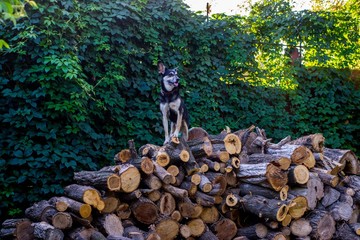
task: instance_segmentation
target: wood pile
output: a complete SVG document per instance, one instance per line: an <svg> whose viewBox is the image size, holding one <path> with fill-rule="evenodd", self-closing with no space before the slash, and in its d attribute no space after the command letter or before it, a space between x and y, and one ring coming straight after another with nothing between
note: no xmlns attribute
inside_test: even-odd
<svg viewBox="0 0 360 240"><path fill-rule="evenodd" d="M105 167L97 171L83 171L74 173L74 184L64 187L64 195L41 201L26 209L24 219L9 219L3 222L0 234L0 239L34 239L59 240L63 239L90 240L118 240L135 239L139 240L196 239L204 240L217 239L226 240L237 239L360 239L360 189L359 162L353 151L325 148L323 134L313 134L293 140L288 137L275 144L268 138L263 130L251 125L249 128L233 132L228 128L217 135L211 135L201 128L191 128L188 141L177 139L163 146L148 144L136 149L133 141L129 140L129 148L121 150L114 158L114 165Z"/></svg>

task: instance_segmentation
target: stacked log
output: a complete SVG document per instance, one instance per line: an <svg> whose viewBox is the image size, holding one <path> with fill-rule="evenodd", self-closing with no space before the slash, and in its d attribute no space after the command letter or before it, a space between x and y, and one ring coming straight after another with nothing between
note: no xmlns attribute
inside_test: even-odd
<svg viewBox="0 0 360 240"><path fill-rule="evenodd" d="M63 239L98 240L112 239L116 240L137 239L149 240L156 239L295 239L360 239L360 189L359 162L353 151L325 148L323 135L317 133L292 140L288 136L276 144L266 137L265 131L254 126L248 128L233 132L228 128L216 135L211 135L201 128L192 128L189 132L189 140L175 139L162 147L147 143L136 150L133 140L128 142L130 148L122 150L114 156L114 164L104 167L97 171L82 171L74 173L74 183L64 188L64 196L59 196L38 202L26 209L24 219L9 219L3 222L0 234L0 239L38 239L59 240Z"/></svg>

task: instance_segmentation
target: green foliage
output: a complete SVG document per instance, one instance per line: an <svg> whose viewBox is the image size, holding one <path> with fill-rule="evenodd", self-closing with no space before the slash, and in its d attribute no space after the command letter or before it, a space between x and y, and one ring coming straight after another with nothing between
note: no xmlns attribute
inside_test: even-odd
<svg viewBox="0 0 360 240"><path fill-rule="evenodd" d="M354 24L350 15L305 12L293 13L286 1L267 1L262 5L255 5L250 17L215 15L208 21L203 17L190 12L181 1L151 0L101 1L62 1L53 0L49 1L37 1L39 8L35 11L31 9L27 10L29 18L19 20L16 26L0 26L0 38L9 39L11 48L0 53L0 104L0 147L0 208L2 216L18 213L19 204L33 202L55 194L61 194L63 186L71 182L74 172L85 169L92 170L111 164L114 153L126 147L128 139L134 139L137 146L147 143L162 144L163 132L158 102L159 86L156 64L161 59L168 67L179 67L183 88L182 93L190 113L190 126L200 126L212 133L217 133L227 126L235 130L245 128L255 124L266 130L269 136L276 141L288 135L295 137L316 132L324 133L327 147L349 148L358 151L359 114L357 110L360 103L359 92L348 79L348 70L333 69L333 65L339 68L353 67L359 44L353 43L343 46L339 43L347 38L351 41L355 40ZM284 44L295 45L306 40L307 46L304 57L304 65L292 66L284 55ZM328 56L321 50L332 43L327 54L333 54L331 60L325 61ZM316 24L319 30L315 33L311 26ZM327 30L335 25L338 30ZM336 54L332 47L340 49ZM310 68L317 64L322 67Z"/></svg>

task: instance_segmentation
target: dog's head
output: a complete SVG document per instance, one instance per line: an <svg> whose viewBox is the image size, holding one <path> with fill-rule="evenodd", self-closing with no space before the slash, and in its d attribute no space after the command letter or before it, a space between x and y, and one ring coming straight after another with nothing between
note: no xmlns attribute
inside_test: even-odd
<svg viewBox="0 0 360 240"><path fill-rule="evenodd" d="M166 68L164 64L162 63L158 63L158 68L160 76L161 74L162 79L162 83L166 91L171 91L179 86L179 81L180 79L177 74L177 68L171 69Z"/></svg>

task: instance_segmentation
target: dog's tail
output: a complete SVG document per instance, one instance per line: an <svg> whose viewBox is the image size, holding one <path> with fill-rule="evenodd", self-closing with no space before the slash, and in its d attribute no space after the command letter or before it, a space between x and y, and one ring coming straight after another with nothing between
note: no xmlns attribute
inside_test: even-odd
<svg viewBox="0 0 360 240"><path fill-rule="evenodd" d="M188 125L186 121L184 119L182 122L180 132L181 130L182 135L186 142L188 139L189 134L188 131Z"/></svg>

